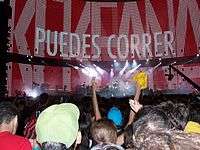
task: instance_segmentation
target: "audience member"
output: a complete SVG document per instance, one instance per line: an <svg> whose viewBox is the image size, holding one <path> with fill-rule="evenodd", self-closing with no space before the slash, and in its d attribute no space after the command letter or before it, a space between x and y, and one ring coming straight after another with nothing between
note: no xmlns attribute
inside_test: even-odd
<svg viewBox="0 0 200 150"><path fill-rule="evenodd" d="M105 145L113 144L111 145L115 146L114 145L120 149L120 148L122 149L123 148L118 145L115 145L117 141L117 129L116 127L111 120L105 119L100 119L92 123L91 130L91 134L94 141L95 142L98 144L96 145L92 148L93 150L102 148L103 149L105 148L106 150Z"/></svg>
<svg viewBox="0 0 200 150"><path fill-rule="evenodd" d="M31 150L32 148L30 143L27 139L13 134L17 133L16 132L18 124L18 113L17 109L12 103L8 102L0 102L0 149L5 150Z"/></svg>
<svg viewBox="0 0 200 150"><path fill-rule="evenodd" d="M107 118L113 121L113 123L118 127L116 128L120 128L122 126L123 122L123 117L121 112L119 108L115 107L111 107L108 112L107 114Z"/></svg>
<svg viewBox="0 0 200 150"><path fill-rule="evenodd" d="M33 148L33 150L89 150L122 150L126 149L131 150L150 150L154 149L165 150L195 150L200 149L200 143L199 106L199 102L186 97L183 98L174 96L160 95L158 96L154 95L144 103L144 97L141 97L141 86L136 82L136 91L133 99L126 98L122 99L124 105L121 105L120 100L113 98L107 101L107 102L111 104L103 103L104 99L98 96L99 103L101 107L99 109L96 92L96 83L94 78L92 81L92 103L91 102L91 97L86 97L83 105L81 101L76 101L76 97L69 98L69 101L75 103L64 103L60 104L54 96L48 96L48 94L41 94L39 103L30 105L33 109L29 113L33 113L32 117L26 113L24 113L24 119L22 119L22 124L26 119L25 135L28 139L15 135L18 123L18 113L17 108L8 102L0 102L0 149L7 150L29 150ZM17 103L22 114L22 108L26 107L26 102L24 99L22 104L21 100ZM129 107L128 104L128 99L129 99Z"/></svg>
<svg viewBox="0 0 200 150"><path fill-rule="evenodd" d="M53 105L44 110L39 116L36 123L36 130L37 140L41 145L42 143L42 150L61 150L70 149L73 147L75 150L76 144L80 144L81 136L79 131L79 126L78 122L79 116L80 115L78 107L76 105L69 103L65 103L57 105Z"/></svg>

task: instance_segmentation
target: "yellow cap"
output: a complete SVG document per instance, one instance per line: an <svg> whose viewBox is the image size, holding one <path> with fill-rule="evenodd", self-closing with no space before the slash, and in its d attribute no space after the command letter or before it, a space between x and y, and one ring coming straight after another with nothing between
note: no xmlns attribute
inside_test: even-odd
<svg viewBox="0 0 200 150"><path fill-rule="evenodd" d="M196 122L189 121L186 126L184 130L186 133L200 133L200 124Z"/></svg>
<svg viewBox="0 0 200 150"><path fill-rule="evenodd" d="M138 83L136 84L139 84L141 88L142 89L143 89L147 88L148 84L148 79L147 74L143 71L140 72L134 75L132 79Z"/></svg>

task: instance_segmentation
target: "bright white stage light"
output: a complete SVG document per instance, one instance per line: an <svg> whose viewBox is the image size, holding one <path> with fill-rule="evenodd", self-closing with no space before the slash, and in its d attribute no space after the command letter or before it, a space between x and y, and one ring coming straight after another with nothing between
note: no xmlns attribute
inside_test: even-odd
<svg viewBox="0 0 200 150"><path fill-rule="evenodd" d="M96 70L92 68L86 67L82 69L82 73L83 73L88 76L91 77L98 77L98 74Z"/></svg>
<svg viewBox="0 0 200 150"><path fill-rule="evenodd" d="M137 67L137 64L136 60L133 60L132 67L133 68Z"/></svg>
<svg viewBox="0 0 200 150"><path fill-rule="evenodd" d="M153 69L154 70L158 68L162 63L160 61L160 63L156 65Z"/></svg>
<svg viewBox="0 0 200 150"><path fill-rule="evenodd" d="M84 68L81 69L81 70L83 74L88 75L90 73Z"/></svg>
<svg viewBox="0 0 200 150"><path fill-rule="evenodd" d="M38 95L37 91L32 91L29 96L34 97L32 98L36 98Z"/></svg>
<svg viewBox="0 0 200 150"><path fill-rule="evenodd" d="M98 73L101 75L104 75L102 74L106 73L106 71L98 66L97 67L94 63L93 65Z"/></svg>
<svg viewBox="0 0 200 150"><path fill-rule="evenodd" d="M77 66L72 67L77 70L80 68Z"/></svg>
<svg viewBox="0 0 200 150"><path fill-rule="evenodd" d="M110 78L112 79L114 76L114 72L112 67L110 73Z"/></svg>
<svg viewBox="0 0 200 150"><path fill-rule="evenodd" d="M127 59L124 67L127 68L129 65L129 63Z"/></svg>
<svg viewBox="0 0 200 150"><path fill-rule="evenodd" d="M84 65L80 64L81 67L86 67Z"/></svg>
<svg viewBox="0 0 200 150"><path fill-rule="evenodd" d="M114 62L114 67L117 68L120 66L119 61L118 63L115 59Z"/></svg>
<svg viewBox="0 0 200 150"><path fill-rule="evenodd" d="M176 63L176 61L171 64L172 65L176 64Z"/></svg>
<svg viewBox="0 0 200 150"><path fill-rule="evenodd" d="M140 64L138 65L132 69L128 71L125 75L125 79L126 77L127 79L131 77L130 76L142 65Z"/></svg>
<svg viewBox="0 0 200 150"><path fill-rule="evenodd" d="M127 68L128 68L129 64L127 59L126 62L123 68L119 73L120 76L122 76Z"/></svg>
<svg viewBox="0 0 200 150"><path fill-rule="evenodd" d="M26 89L25 92L27 96L34 98L38 97L39 95L38 91L36 89L30 90L32 89Z"/></svg>
<svg viewBox="0 0 200 150"><path fill-rule="evenodd" d="M141 65L140 63L139 65L138 65L134 68L130 70L130 72L131 74L135 72Z"/></svg>

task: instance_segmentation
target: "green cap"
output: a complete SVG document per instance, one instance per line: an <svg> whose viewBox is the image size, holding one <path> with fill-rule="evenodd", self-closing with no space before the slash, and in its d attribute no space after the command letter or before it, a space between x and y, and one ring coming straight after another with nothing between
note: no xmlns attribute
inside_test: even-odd
<svg viewBox="0 0 200 150"><path fill-rule="evenodd" d="M64 103L57 105L53 105L45 109L39 116L36 123L36 129L37 141L42 144L42 143L47 142L54 142L61 143L65 144L68 149L75 141L77 136L77 135L79 127L78 121L80 113L78 108L76 105L69 103Z"/></svg>

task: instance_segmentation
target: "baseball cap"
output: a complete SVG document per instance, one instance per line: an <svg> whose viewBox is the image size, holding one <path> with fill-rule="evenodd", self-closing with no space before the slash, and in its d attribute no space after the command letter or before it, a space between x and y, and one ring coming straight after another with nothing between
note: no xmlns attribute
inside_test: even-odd
<svg viewBox="0 0 200 150"><path fill-rule="evenodd" d="M65 103L57 105L53 105L45 109L39 116L36 123L36 129L37 141L42 144L42 143L47 142L55 142L65 144L68 149L75 141L77 136L77 135L79 127L78 121L80 114L79 110L77 106L71 103Z"/></svg>
<svg viewBox="0 0 200 150"><path fill-rule="evenodd" d="M200 124L196 122L190 121L189 121L186 126L184 130L186 133L200 133Z"/></svg>
<svg viewBox="0 0 200 150"><path fill-rule="evenodd" d="M114 124L119 127L120 126L122 126L122 114L120 110L116 107L111 107L113 108L110 108L109 112L108 110L107 118L113 121Z"/></svg>

